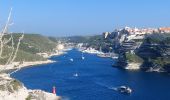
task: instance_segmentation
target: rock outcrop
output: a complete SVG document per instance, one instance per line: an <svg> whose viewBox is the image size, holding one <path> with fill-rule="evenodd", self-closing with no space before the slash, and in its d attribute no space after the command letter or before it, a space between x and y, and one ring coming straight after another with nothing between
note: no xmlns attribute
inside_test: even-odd
<svg viewBox="0 0 170 100"><path fill-rule="evenodd" d="M3 73L4 74L0 74L0 100L60 100L60 97L55 95L55 94L44 92L46 91L38 90L28 90L22 83L17 80L12 78L7 74Z"/></svg>

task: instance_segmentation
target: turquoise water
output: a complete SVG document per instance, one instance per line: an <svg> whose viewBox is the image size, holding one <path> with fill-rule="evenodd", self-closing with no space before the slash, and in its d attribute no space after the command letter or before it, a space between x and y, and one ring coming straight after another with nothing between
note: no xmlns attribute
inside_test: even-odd
<svg viewBox="0 0 170 100"><path fill-rule="evenodd" d="M24 68L11 76L23 82L26 87L30 89L41 89L51 93L53 85L57 87L57 95L63 96L64 99L69 100L170 100L170 75L164 74L154 73L150 73L139 71L127 71L111 67L114 62L112 59L106 58L101 58L94 55L88 54L84 54L85 59L83 60L81 59L82 53L76 50L70 50L67 54L57 57L53 57L50 59L57 61L57 62L50 64L42 65L38 65L34 67L30 67ZM128 95L119 93L119 92L113 90L112 88L116 87L122 85L126 85L132 88L133 90L132 94ZM78 77L73 76L77 72ZM73 61L69 61L72 57Z"/></svg>

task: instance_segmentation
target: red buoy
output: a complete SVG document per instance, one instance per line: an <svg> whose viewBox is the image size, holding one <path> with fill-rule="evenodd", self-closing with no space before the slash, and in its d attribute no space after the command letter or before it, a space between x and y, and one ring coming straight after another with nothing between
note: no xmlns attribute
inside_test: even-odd
<svg viewBox="0 0 170 100"><path fill-rule="evenodd" d="M52 93L55 94L56 94L56 87L54 85L53 88Z"/></svg>

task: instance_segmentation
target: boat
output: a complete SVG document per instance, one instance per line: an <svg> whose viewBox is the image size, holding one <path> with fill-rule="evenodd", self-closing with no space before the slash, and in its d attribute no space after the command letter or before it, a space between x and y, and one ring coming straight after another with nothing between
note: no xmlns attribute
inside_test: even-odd
<svg viewBox="0 0 170 100"><path fill-rule="evenodd" d="M96 55L103 58L109 58L110 56L110 54L106 53L101 53L99 54Z"/></svg>
<svg viewBox="0 0 170 100"><path fill-rule="evenodd" d="M86 57L82 57L82 60L86 59L84 58Z"/></svg>
<svg viewBox="0 0 170 100"><path fill-rule="evenodd" d="M72 58L69 60L73 62L74 61Z"/></svg>
<svg viewBox="0 0 170 100"><path fill-rule="evenodd" d="M84 53L96 54L100 54L101 52L97 50L96 50L93 48L87 48L87 49L82 51L83 53L86 52Z"/></svg>
<svg viewBox="0 0 170 100"><path fill-rule="evenodd" d="M78 77L78 74L76 73L72 75L75 77Z"/></svg>
<svg viewBox="0 0 170 100"><path fill-rule="evenodd" d="M83 55L83 52L82 54L82 57L81 57L83 61L85 58Z"/></svg>
<svg viewBox="0 0 170 100"><path fill-rule="evenodd" d="M118 56L113 56L112 59L118 59Z"/></svg>
<svg viewBox="0 0 170 100"><path fill-rule="evenodd" d="M122 93L131 94L132 93L132 89L130 87L126 86L121 86L117 88L116 89L116 90Z"/></svg>

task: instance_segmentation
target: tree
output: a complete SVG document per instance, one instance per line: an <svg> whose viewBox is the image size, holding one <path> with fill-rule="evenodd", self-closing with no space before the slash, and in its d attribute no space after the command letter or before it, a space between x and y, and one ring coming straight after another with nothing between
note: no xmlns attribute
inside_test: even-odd
<svg viewBox="0 0 170 100"><path fill-rule="evenodd" d="M20 43L24 36L24 34L20 34L22 35L19 37L17 42L14 42L13 33L9 32L8 31L9 27L14 23L11 23L11 21L12 7L10 11L5 25L0 32L0 60L5 59L5 63L4 67L0 69L0 72L4 71L7 67L7 65L8 65L14 62L15 58L16 58L17 54L20 44ZM5 52L5 48L9 48L10 50L9 54L5 54L5 56L3 52ZM6 38L7 35L11 36L8 38ZM16 47L13 46L16 45ZM11 45L6 45L9 44Z"/></svg>

